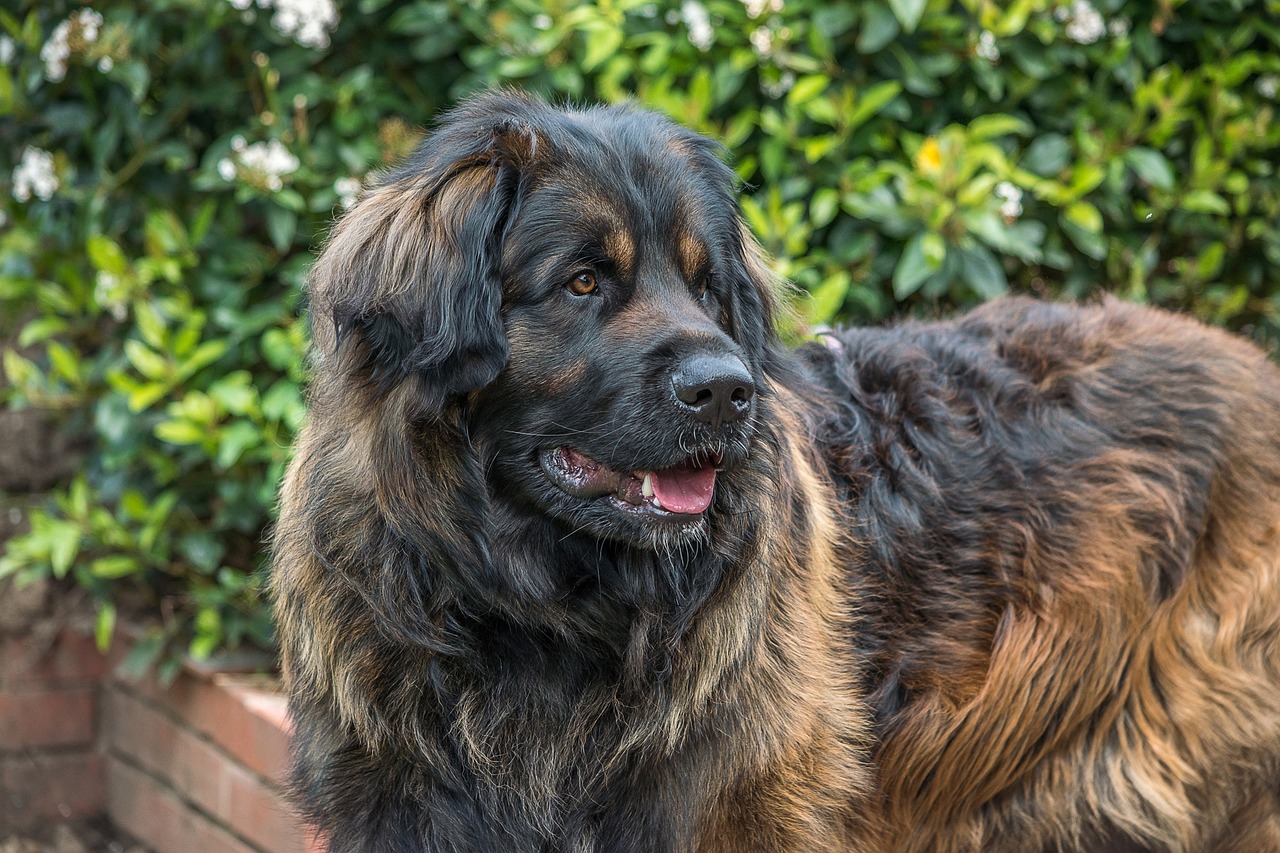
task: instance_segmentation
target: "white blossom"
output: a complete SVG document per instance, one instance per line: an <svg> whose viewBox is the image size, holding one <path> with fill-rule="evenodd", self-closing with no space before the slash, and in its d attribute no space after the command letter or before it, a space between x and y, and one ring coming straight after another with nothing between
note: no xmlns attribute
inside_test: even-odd
<svg viewBox="0 0 1280 853"><path fill-rule="evenodd" d="M70 51L68 42L69 26L65 20L54 31L49 40L41 49L40 57L45 66L45 78L51 82L60 82L65 78Z"/></svg>
<svg viewBox="0 0 1280 853"><path fill-rule="evenodd" d="M233 156L220 160L217 167L219 174L224 180L232 181L238 178L273 191L283 189L283 177L297 170L301 162L278 140L247 144L243 137L236 135L232 140Z"/></svg>
<svg viewBox="0 0 1280 853"><path fill-rule="evenodd" d="M1099 40L1106 32L1106 24L1100 12L1087 0L1073 0L1069 10L1065 31L1068 38L1080 44L1091 44Z"/></svg>
<svg viewBox="0 0 1280 853"><path fill-rule="evenodd" d="M1259 77L1255 83L1255 90L1264 97L1270 99L1274 99L1280 89L1280 77L1274 74L1267 74Z"/></svg>
<svg viewBox="0 0 1280 853"><path fill-rule="evenodd" d="M531 23L534 28L540 30L549 30L553 25L553 20L549 15L541 13L533 16Z"/></svg>
<svg viewBox="0 0 1280 853"><path fill-rule="evenodd" d="M1126 18L1122 17L1118 17L1109 22L1107 26L1108 31L1112 37L1119 38L1128 35L1131 25L1130 21Z"/></svg>
<svg viewBox="0 0 1280 853"><path fill-rule="evenodd" d="M331 34L338 24L338 10L333 0L258 0L259 6L265 8L274 5L275 11L271 24L277 31L292 38L300 45L319 49L328 47Z"/></svg>
<svg viewBox="0 0 1280 853"><path fill-rule="evenodd" d="M48 40L41 49L40 56L45 65L45 77L51 82L61 82L65 77L73 44L80 50L96 41L103 23L102 14L85 7L57 25Z"/></svg>
<svg viewBox="0 0 1280 853"><path fill-rule="evenodd" d="M1023 195L1022 190L1010 182L1004 180L995 187L995 195L1003 200L1000 209L1002 216L1009 220L1016 219L1022 214L1023 210L1021 202Z"/></svg>
<svg viewBox="0 0 1280 853"><path fill-rule="evenodd" d="M338 196L343 209L350 209L354 204L358 197L361 190L361 182L357 179L353 177L347 177L336 180L333 186L335 192Z"/></svg>
<svg viewBox="0 0 1280 853"><path fill-rule="evenodd" d="M0 65L7 66L11 64L16 54L16 45L13 39L8 36L0 35Z"/></svg>
<svg viewBox="0 0 1280 853"><path fill-rule="evenodd" d="M18 164L13 170L12 179L12 191L14 198L20 202L27 202L33 195L42 200L49 200L60 185L54 167L53 155L40 148L26 147Z"/></svg>
<svg viewBox="0 0 1280 853"><path fill-rule="evenodd" d="M96 276L94 292L94 300L102 307L106 308L111 315L118 321L124 321L127 317L127 308L118 291L123 281L117 276L105 271L99 271Z"/></svg>
<svg viewBox="0 0 1280 853"><path fill-rule="evenodd" d="M114 66L114 60L109 56L102 56L97 63L97 67L100 72L106 73L112 70Z"/></svg>
<svg viewBox="0 0 1280 853"><path fill-rule="evenodd" d="M751 33L750 38L751 43L756 53L762 57L767 57L771 55L773 50L773 33L768 27L762 26L757 28Z"/></svg>
<svg viewBox="0 0 1280 853"><path fill-rule="evenodd" d="M790 71L786 71L782 73L777 81L762 81L761 86L761 90L767 97L775 99L783 97L789 92L796 82L796 77L794 73Z"/></svg>
<svg viewBox="0 0 1280 853"><path fill-rule="evenodd" d="M1001 55L994 34L988 30L983 30L979 38L978 43L975 49L975 53L981 58L991 62L995 62L999 60Z"/></svg>
<svg viewBox="0 0 1280 853"><path fill-rule="evenodd" d="M238 11L247 11L252 4L254 0L229 0L231 6Z"/></svg>
<svg viewBox="0 0 1280 853"><path fill-rule="evenodd" d="M754 18L760 17L764 12L768 5L768 0L741 0L749 17Z"/></svg>
<svg viewBox="0 0 1280 853"><path fill-rule="evenodd" d="M713 32L706 7L698 0L684 0L680 13L681 18L687 27L689 40L695 47L704 52L710 49L713 41Z"/></svg>

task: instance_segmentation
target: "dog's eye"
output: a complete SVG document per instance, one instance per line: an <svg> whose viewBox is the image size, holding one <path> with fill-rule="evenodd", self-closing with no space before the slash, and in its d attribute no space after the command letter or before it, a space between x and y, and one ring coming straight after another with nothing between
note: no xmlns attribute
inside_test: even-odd
<svg viewBox="0 0 1280 853"><path fill-rule="evenodd" d="M709 273L700 279L696 286L696 292L699 299L704 299L708 294L712 281L712 276Z"/></svg>
<svg viewBox="0 0 1280 853"><path fill-rule="evenodd" d="M597 291L598 285L595 275L587 270L578 274L566 284L566 288L572 293L579 296L591 295Z"/></svg>

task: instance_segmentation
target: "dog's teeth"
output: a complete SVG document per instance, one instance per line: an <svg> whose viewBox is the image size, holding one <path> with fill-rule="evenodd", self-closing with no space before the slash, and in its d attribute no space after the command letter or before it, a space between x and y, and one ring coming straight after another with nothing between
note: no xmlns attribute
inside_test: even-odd
<svg viewBox="0 0 1280 853"><path fill-rule="evenodd" d="M650 472L645 472L642 483L642 495L646 498L654 498L654 490L652 486L651 477L652 476Z"/></svg>

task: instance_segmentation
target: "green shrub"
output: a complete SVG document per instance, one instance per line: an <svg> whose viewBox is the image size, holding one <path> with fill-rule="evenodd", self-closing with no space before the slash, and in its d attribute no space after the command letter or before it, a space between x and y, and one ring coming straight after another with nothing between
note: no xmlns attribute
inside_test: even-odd
<svg viewBox="0 0 1280 853"><path fill-rule="evenodd" d="M801 313L810 324L879 321L894 313L952 310L1012 290L1081 297L1100 289L1194 313L1273 345L1280 336L1280 122L1275 121L1280 64L1280 12L1275 1L1100 2L895 0L835 4L817 0L606 0L594 5L562 0L361 0L336 7L326 0L111 0L87 9L54 0L19 0L17 12L0 12L0 299L7 317L22 317L21 350L4 353L8 405L59 408L94 440L83 469L7 548L0 574L72 576L100 602L100 632L107 636L118 606L158 614L155 649L176 639L198 656L244 641L269 646L271 628L261 598L262 539L293 433L301 422L306 330L298 315L309 252L361 178L408 152L436 112L478 88L507 84L574 101L633 97L725 142L745 183L745 215L785 275L802 286Z"/></svg>

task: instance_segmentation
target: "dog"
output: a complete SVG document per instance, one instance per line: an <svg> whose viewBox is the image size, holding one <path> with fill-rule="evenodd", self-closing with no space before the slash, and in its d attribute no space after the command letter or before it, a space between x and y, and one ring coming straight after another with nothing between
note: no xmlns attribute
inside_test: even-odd
<svg viewBox="0 0 1280 853"><path fill-rule="evenodd" d="M330 851L702 851L1217 851L1280 851L1280 373L1253 344L1176 315L1113 300L1078 306L1005 298L953 320L845 330L790 350L775 335L780 291L739 215L734 177L715 142L632 105L563 110L515 93L496 91L456 107L405 164L372 186L332 230L308 280L314 351L310 413L285 480L273 543L273 593L296 744L293 790Z"/></svg>

